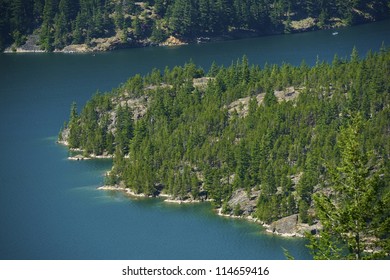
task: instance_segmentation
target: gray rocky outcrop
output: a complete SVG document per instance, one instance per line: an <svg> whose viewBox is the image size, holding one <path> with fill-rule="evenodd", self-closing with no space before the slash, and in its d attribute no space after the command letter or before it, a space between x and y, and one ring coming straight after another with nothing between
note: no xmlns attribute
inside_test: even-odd
<svg viewBox="0 0 390 280"><path fill-rule="evenodd" d="M289 216L288 216L275 221L268 226L267 232L283 236L290 237L304 237L306 232L308 232L312 234L316 234L321 228L320 222L312 225L299 222L298 214L294 214Z"/></svg>
<svg viewBox="0 0 390 280"><path fill-rule="evenodd" d="M227 203L229 207L230 210L228 212L223 214L233 215L234 209L238 206L240 207L241 211L241 215L245 216L249 216L255 211L257 203L257 199L261 191L252 189L249 194L244 189L240 188L235 191L234 192L231 197Z"/></svg>
<svg viewBox="0 0 390 280"><path fill-rule="evenodd" d="M5 53L16 52L24 53L25 52L31 53L38 52L44 52L40 47L38 43L39 43L39 35L32 34L27 36L26 42L22 45L18 47L12 46L4 50Z"/></svg>

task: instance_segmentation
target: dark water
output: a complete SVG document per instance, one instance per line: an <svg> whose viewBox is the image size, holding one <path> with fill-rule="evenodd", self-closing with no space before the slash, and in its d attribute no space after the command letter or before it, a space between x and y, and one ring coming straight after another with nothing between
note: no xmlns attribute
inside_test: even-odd
<svg viewBox="0 0 390 280"><path fill-rule="evenodd" d="M191 60L207 70L213 60L220 64L229 65L246 54L250 62L258 64L285 62L299 64L303 59L309 64L314 64L317 59L330 61L335 53L342 57L348 57L354 45L363 56L369 49L378 50L382 42L390 43L390 21L377 23L338 30L340 35L332 36L332 31L325 31L284 36L278 36L169 48L156 48L134 49L98 54L0 54L0 259L284 259L282 246L298 259L311 258L301 239L285 239L264 234L259 226L246 222L217 217L209 205L168 205L157 199L130 200L119 194L95 190L103 181L102 174L112 166L109 160L74 162L66 160L68 153L66 149L55 144L56 135L63 123L68 117L71 102L75 101L82 106L96 90L105 91L115 87L135 73L144 74L154 68L162 69Z"/></svg>

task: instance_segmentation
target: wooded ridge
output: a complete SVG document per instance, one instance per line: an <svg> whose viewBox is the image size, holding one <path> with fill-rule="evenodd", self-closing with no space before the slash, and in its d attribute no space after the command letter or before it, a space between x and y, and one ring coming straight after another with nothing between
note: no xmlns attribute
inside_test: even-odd
<svg viewBox="0 0 390 280"><path fill-rule="evenodd" d="M204 42L216 37L238 38L245 36L254 36L295 32L310 30L332 28L351 25L388 18L390 14L390 0L357 0L353 1L337 0L328 1L316 0L304 0L298 1L282 0L153 0L140 2L132 0L0 0L0 51L11 45L10 51L69 51L103 51L119 48L160 44L179 44L183 42Z"/></svg>
<svg viewBox="0 0 390 280"><path fill-rule="evenodd" d="M69 122L65 124L58 138L72 148L81 149L85 155L114 155L112 169L106 177L106 184L128 188L137 194L153 195L166 194L177 200L194 200L211 199L215 207L221 208L221 212L230 215L247 215L269 224L282 218L297 214L300 223L313 225L326 216L320 214L331 205L325 203L325 197L330 201L347 190L333 187L350 178L357 178L360 187L364 182L371 182L359 193L370 196L369 204L358 205L368 213L380 208L375 217L363 218L366 228L374 222L381 226L371 238L371 245L378 241L389 243L390 183L390 52L383 46L379 53L368 53L364 59L360 59L357 50L353 50L350 58L344 59L335 56L331 64L319 61L312 68L303 63L299 66L266 64L263 68L249 64L245 56L228 67L212 65L207 73L193 63L160 71L155 69L146 76L135 75L118 88L108 93L96 93L78 114L76 103L72 105ZM354 156L360 165L355 170L368 170L355 175L348 173L355 161L347 161ZM241 199L244 192L249 199Z"/></svg>

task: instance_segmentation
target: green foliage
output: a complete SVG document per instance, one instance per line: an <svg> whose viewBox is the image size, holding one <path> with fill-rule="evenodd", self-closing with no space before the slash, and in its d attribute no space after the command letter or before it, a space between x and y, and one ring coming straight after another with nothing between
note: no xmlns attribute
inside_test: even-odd
<svg viewBox="0 0 390 280"><path fill-rule="evenodd" d="M166 40L167 36L166 37L166 33L161 27L156 24L153 26L151 37L151 40L156 43L160 43Z"/></svg>
<svg viewBox="0 0 390 280"><path fill-rule="evenodd" d="M236 216L241 216L242 212L241 207L239 203L237 203L234 207L233 211L233 215Z"/></svg>
<svg viewBox="0 0 390 280"><path fill-rule="evenodd" d="M286 248L282 247L283 251L284 254L287 260L293 260L295 259L291 254Z"/></svg>
<svg viewBox="0 0 390 280"><path fill-rule="evenodd" d="M330 28L330 19L338 18L346 24L350 25L389 17L390 7L388 0L364 0L347 2L343 0L326 1L312 0L295 1L277 0L174 0L166 1L160 0L143 2L110 0L0 0L0 49L12 43L19 45L23 43L27 35L38 29L40 34L42 48L49 51L55 48L61 48L71 43L90 43L94 38L109 37L117 34L123 43L127 43L128 35L130 39L139 40L147 38L158 44L166 37L173 35L186 39L195 39L200 36L206 36L222 35L228 33L252 32L256 34L292 33L291 24L293 20L301 20L311 16L319 21L316 28Z"/></svg>
<svg viewBox="0 0 390 280"><path fill-rule="evenodd" d="M360 259L385 257L388 251L384 251L383 243L385 242L381 227L385 226L389 219L389 212L383 212L383 195L388 195L389 188L383 190L383 184L380 176L383 172L377 157L364 150L359 136L362 131L362 116L358 114L352 118L351 123L341 129L339 147L341 151L341 161L339 166L330 170L332 195L319 194L315 196L317 214L324 227L319 239L312 238L311 248L315 258L321 259L325 258Z"/></svg>
<svg viewBox="0 0 390 280"><path fill-rule="evenodd" d="M274 105L278 103L277 100L276 96L274 95L273 91L270 90L266 92L264 99L264 105L268 107L272 107Z"/></svg>
<svg viewBox="0 0 390 280"><path fill-rule="evenodd" d="M69 122L68 126L69 130L69 135L68 142L70 147L72 148L76 148L80 146L81 145L80 140L80 134L81 130L80 125L80 121L77 110L77 106L74 102L71 107Z"/></svg>
<svg viewBox="0 0 390 280"><path fill-rule="evenodd" d="M275 66L265 65L262 70L257 66L249 66L245 57L228 67L219 67L214 63L207 78L203 70L190 63L162 71L154 70L144 77L137 75L131 78L120 87L107 94L95 94L78 115L74 104L67 128L70 132L68 141L71 147L97 154L114 154L113 168L107 180L114 184L121 183L138 193L155 194L163 192L178 198L208 198L213 200L213 205L229 213L238 209L230 209L227 203L236 189L244 189L248 194L259 190L254 216L268 224L280 218L299 213L300 221L311 223L326 218L325 212L332 207L342 216L342 223L336 227L346 231L353 223L345 213L349 212L363 221L365 226L377 225L375 235L381 248L388 248L389 200L390 111L389 107L390 73L390 52L383 47L379 54L369 53L365 59L344 60L337 58L332 64L318 63L311 69L303 63L298 68L290 65ZM360 207L371 205L369 216L359 216L358 207L337 208L333 198L348 206L347 196L355 196L351 189L343 189L340 181L359 189L362 196ZM325 230L329 227L324 219L325 232L324 246L333 259L344 253L333 250L346 243L352 234L341 234L341 238ZM350 115L360 115L361 123L357 136L348 125ZM351 159L365 154L355 174ZM294 92L286 102L280 93L294 87ZM334 166L339 166L337 177L328 172ZM314 202L324 208L313 209ZM336 240L341 244L327 246ZM366 257L361 249L359 255ZM355 179L360 185L353 185ZM275 86L279 90L275 96Z"/></svg>

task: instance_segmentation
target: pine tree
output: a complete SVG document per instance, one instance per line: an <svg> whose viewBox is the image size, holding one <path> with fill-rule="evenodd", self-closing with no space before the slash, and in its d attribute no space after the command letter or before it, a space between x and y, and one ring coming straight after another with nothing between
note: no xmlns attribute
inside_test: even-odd
<svg viewBox="0 0 390 280"><path fill-rule="evenodd" d="M338 167L331 170L332 196L321 194L314 196L317 215L324 226L319 238L310 237L311 242L309 247L312 251L314 258L319 259L361 259L383 257L386 252L379 246L384 241L380 235L380 227L387 224L381 219L385 219L389 228L389 213L383 213L383 203L381 199L380 178L381 169L379 165L374 165L375 159L373 154L371 155L364 151L358 137L362 127L361 115L356 115L348 126L342 128L340 136L341 163Z"/></svg>
<svg viewBox="0 0 390 280"><path fill-rule="evenodd" d="M82 28L83 24L82 23L82 17L80 13L79 12L76 18L75 25L72 35L73 39L73 43L78 44L82 43L83 39L83 35Z"/></svg>
<svg viewBox="0 0 390 280"><path fill-rule="evenodd" d="M33 9L33 11L34 25L37 26L42 23L43 12L44 6L44 0L34 0Z"/></svg>
<svg viewBox="0 0 390 280"><path fill-rule="evenodd" d="M132 22L133 33L136 38L140 38L142 35L142 31L141 20L137 17L135 17L135 18Z"/></svg>
<svg viewBox="0 0 390 280"><path fill-rule="evenodd" d="M79 148L81 143L80 144L81 128L79 122L80 122L80 118L79 118L77 110L77 106L75 102L73 102L71 106L71 108L69 122L68 126L69 130L69 138L68 140L70 149L71 148Z"/></svg>
<svg viewBox="0 0 390 280"><path fill-rule="evenodd" d="M116 4L115 9L115 14L114 19L115 25L118 30L123 28L124 20L124 14L122 1L120 1Z"/></svg>
<svg viewBox="0 0 390 280"><path fill-rule="evenodd" d="M56 15L54 22L55 29L54 34L54 47L58 49L62 49L67 43L67 31L65 15L64 13L61 13Z"/></svg>
<svg viewBox="0 0 390 280"><path fill-rule="evenodd" d="M40 38L41 48L48 51L52 51L53 49L54 36L53 31L53 22L55 11L54 0L45 0L45 3L43 13L43 21L40 34Z"/></svg>
<svg viewBox="0 0 390 280"><path fill-rule="evenodd" d="M273 91L272 90L268 90L265 95L264 100L264 104L266 107L270 107L276 104L277 104L277 99Z"/></svg>

